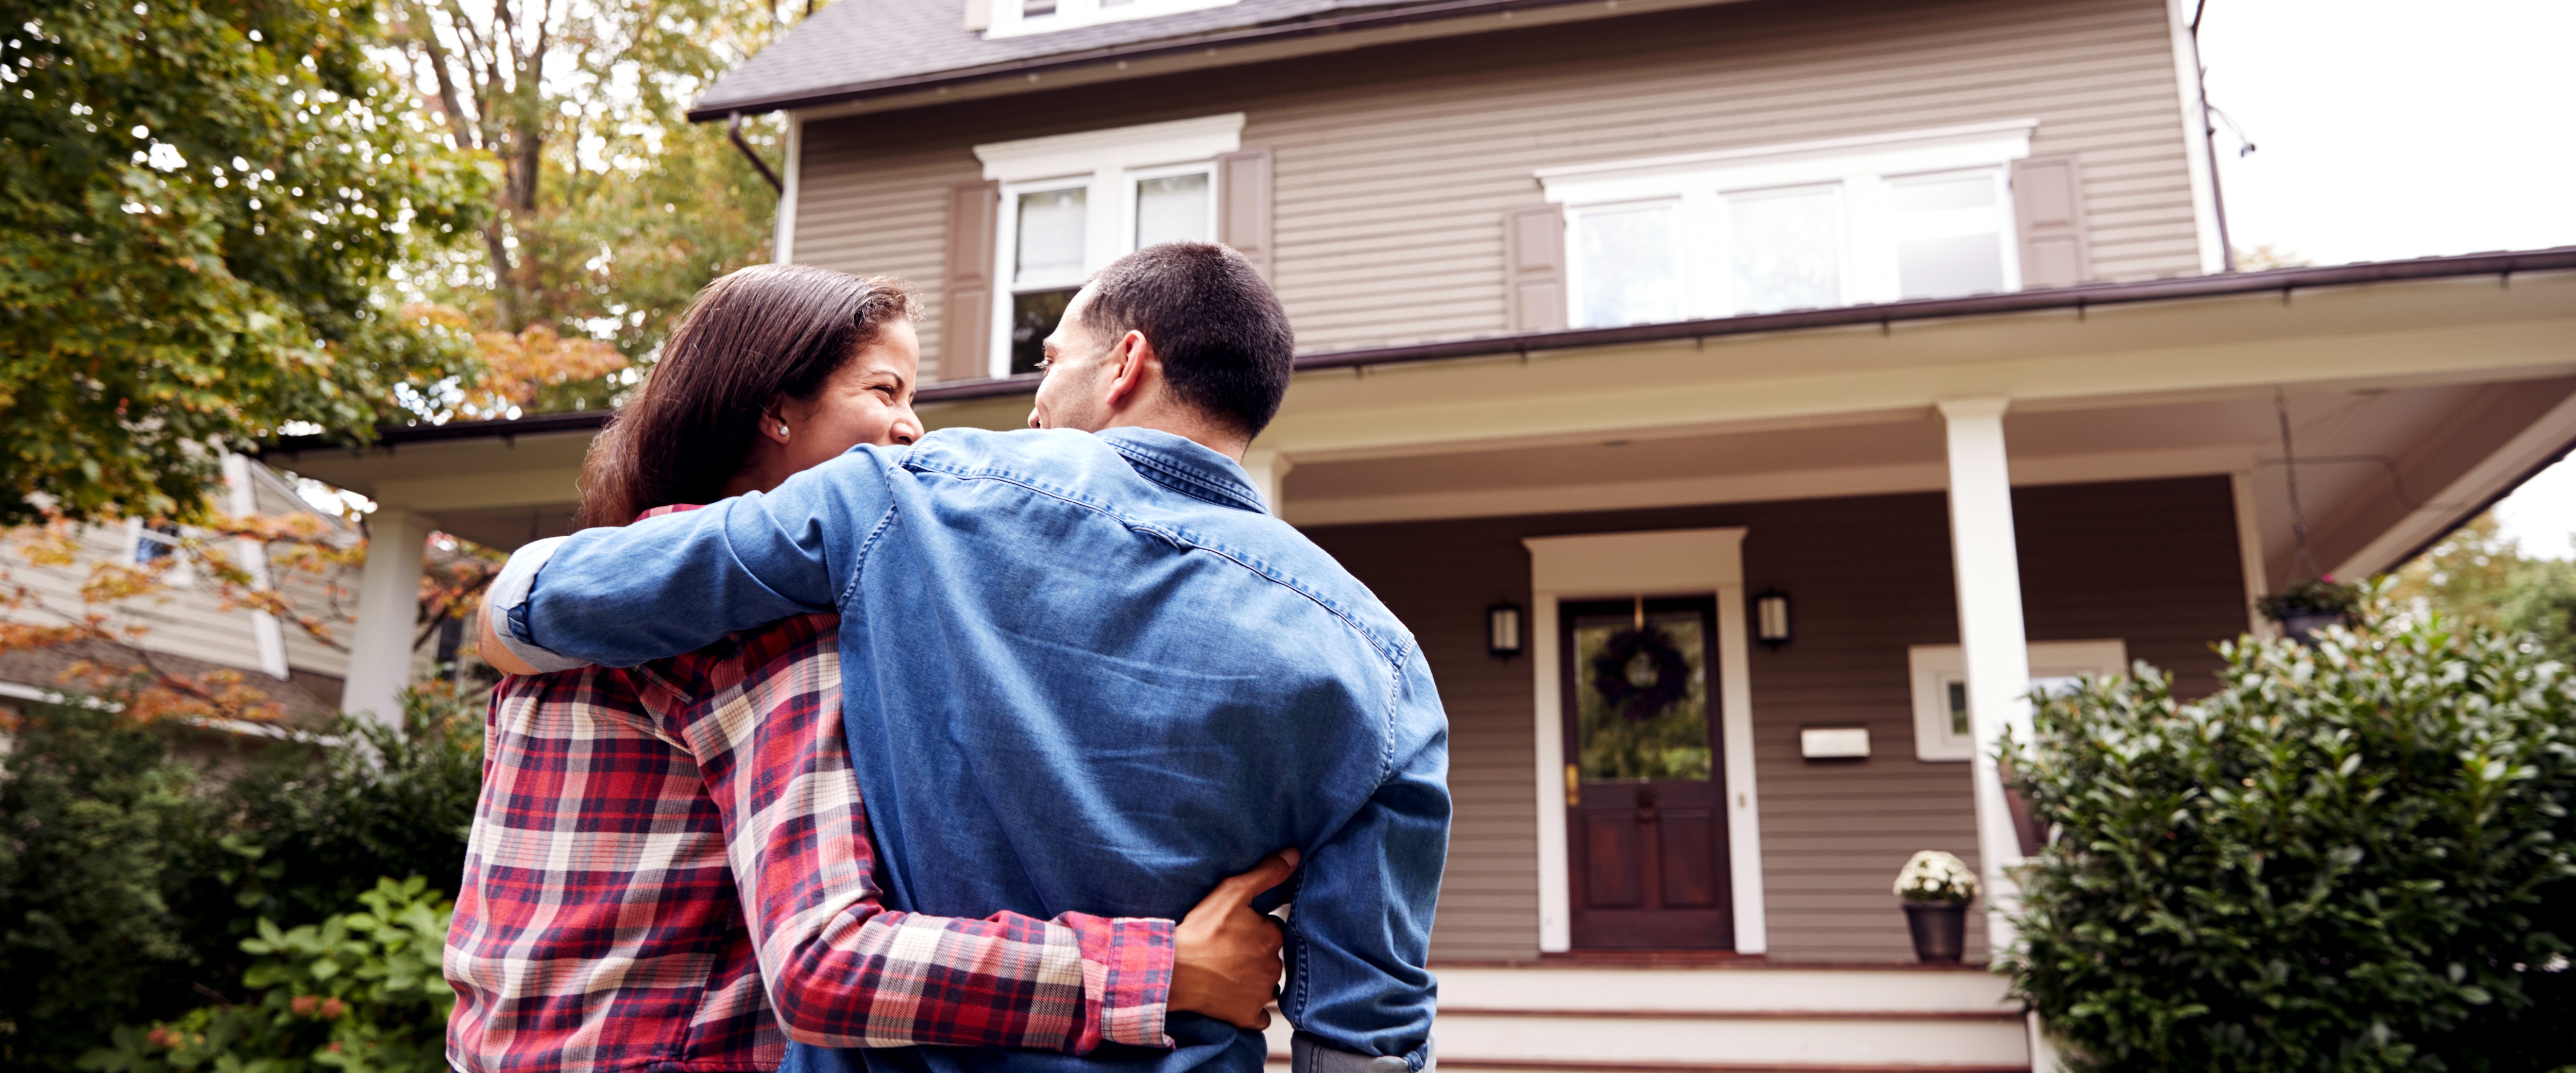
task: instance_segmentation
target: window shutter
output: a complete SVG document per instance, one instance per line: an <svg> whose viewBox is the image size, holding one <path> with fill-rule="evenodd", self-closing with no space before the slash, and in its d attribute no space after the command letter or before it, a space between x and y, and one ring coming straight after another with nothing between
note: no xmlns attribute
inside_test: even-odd
<svg viewBox="0 0 2576 1073"><path fill-rule="evenodd" d="M1508 319L1511 331L1543 331L1563 328L1567 325L1565 231L1564 216L1560 206L1551 205L1508 212L1504 219Z"/></svg>
<svg viewBox="0 0 2576 1073"><path fill-rule="evenodd" d="M937 376L924 379L959 379L983 377L990 366L990 333L993 316L995 247L1000 184L995 180L956 185L950 192L945 257L945 282L940 324L941 340Z"/></svg>
<svg viewBox="0 0 2576 1073"><path fill-rule="evenodd" d="M1266 280L1273 281L1272 269L1273 199L1273 157L1270 149L1265 148L1220 154L1217 158L1219 207L1217 240L1243 254Z"/></svg>
<svg viewBox="0 0 2576 1073"><path fill-rule="evenodd" d="M2089 275L2079 166L2075 156L2033 157L2013 162L2011 178L2020 242L2021 276L2023 287L2053 287L2080 283Z"/></svg>

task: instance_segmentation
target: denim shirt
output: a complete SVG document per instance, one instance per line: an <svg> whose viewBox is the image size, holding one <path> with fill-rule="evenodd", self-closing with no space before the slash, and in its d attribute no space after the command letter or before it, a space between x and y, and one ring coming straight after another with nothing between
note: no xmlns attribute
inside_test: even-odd
<svg viewBox="0 0 2576 1073"><path fill-rule="evenodd" d="M1268 515L1237 464L1172 433L1125 427L1104 432L940 430L909 449L858 448L779 486L696 510L529 545L496 582L491 602L508 646L544 670L576 660L620 667L697 649L729 633L804 612L839 611L845 724L894 909L970 917L1008 910L1043 919L1065 912L1180 918L1215 884L1281 847L1300 847L1281 1010L1299 1030L1299 1067L1419 1071L1429 1062L1435 983L1424 962L1450 822L1446 719L1417 642L1368 589L1292 527ZM920 1048L794 1054L786 1068L1027 1071L1261 1069L1264 1038L1201 1016L1175 1013L1166 1022L1175 1050L1104 1047L1085 1058L1029 1051Z"/></svg>

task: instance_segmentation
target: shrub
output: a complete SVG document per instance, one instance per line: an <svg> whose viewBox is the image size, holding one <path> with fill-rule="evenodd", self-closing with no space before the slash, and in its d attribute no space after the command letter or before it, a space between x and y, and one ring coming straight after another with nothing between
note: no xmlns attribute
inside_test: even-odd
<svg viewBox="0 0 2576 1073"><path fill-rule="evenodd" d="M2005 746L2035 809L2059 834L2023 873L2022 946L2005 958L2017 992L2094 1068L2130 1070L2548 1070L2576 1060L2576 972L2567 969L2576 916L2576 681L2529 645L2437 621L2327 631L2311 648L2286 642L2226 644L2224 689L2204 702L2177 704L2169 680L2147 670L2039 703L2032 749Z"/></svg>
<svg viewBox="0 0 2576 1073"><path fill-rule="evenodd" d="M241 947L261 919L304 925L346 912L384 876L420 876L443 888L456 883L480 778L481 723L476 703L439 690L408 695L401 730L361 722L327 728L335 744L283 745L229 754L218 770L177 747L187 728L132 721L110 707L32 705L0 770L0 1071L69 1069L82 1054L109 1041L114 1026L169 1020L217 996L237 996L253 956Z"/></svg>
<svg viewBox="0 0 2576 1073"><path fill-rule="evenodd" d="M256 937L242 942L243 950L263 957L242 978L254 995L243 1003L204 1006L147 1030L118 1028L111 1044L81 1058L79 1068L107 1073L156 1073L203 1068L301 1073L317 1065L356 1073L444 1073L444 1027L456 997L440 971L444 940L452 906L418 876L399 883L386 878L358 898L364 909L286 931L260 918Z"/></svg>

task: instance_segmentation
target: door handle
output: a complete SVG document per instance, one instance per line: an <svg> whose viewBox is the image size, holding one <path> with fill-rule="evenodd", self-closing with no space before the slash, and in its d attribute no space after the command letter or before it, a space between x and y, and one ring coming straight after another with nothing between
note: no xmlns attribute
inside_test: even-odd
<svg viewBox="0 0 2576 1073"><path fill-rule="evenodd" d="M1570 763L1565 766L1565 800L1568 808L1580 806L1580 791L1579 768L1577 764Z"/></svg>
<svg viewBox="0 0 2576 1073"><path fill-rule="evenodd" d="M1658 800L1654 788L1650 786L1641 786L1637 792L1635 815L1637 823L1650 824L1656 821Z"/></svg>

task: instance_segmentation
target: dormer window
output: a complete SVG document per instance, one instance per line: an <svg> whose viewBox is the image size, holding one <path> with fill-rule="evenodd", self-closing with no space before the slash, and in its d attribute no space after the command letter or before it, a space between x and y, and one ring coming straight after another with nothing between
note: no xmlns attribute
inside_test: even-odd
<svg viewBox="0 0 2576 1073"><path fill-rule="evenodd" d="M986 39L1026 35L1127 20L1146 18L1233 5L1239 0L991 0L991 26L983 28Z"/></svg>

